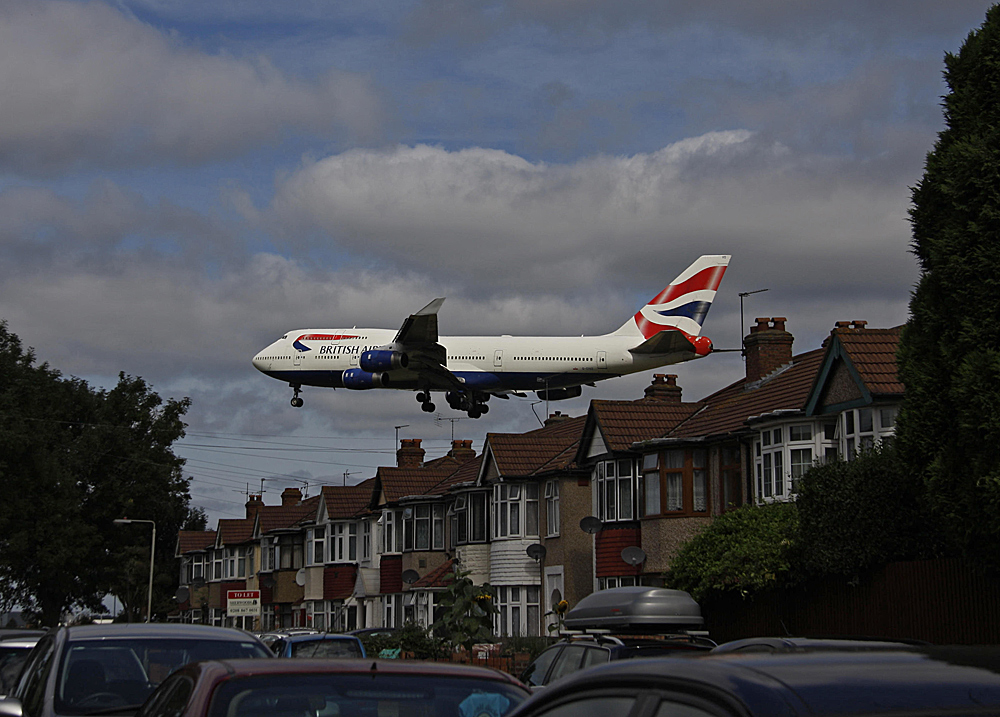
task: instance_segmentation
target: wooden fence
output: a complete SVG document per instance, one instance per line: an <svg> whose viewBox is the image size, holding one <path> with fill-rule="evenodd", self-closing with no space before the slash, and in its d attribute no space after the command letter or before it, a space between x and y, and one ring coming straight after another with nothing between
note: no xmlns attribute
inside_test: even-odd
<svg viewBox="0 0 1000 717"><path fill-rule="evenodd" d="M711 636L716 642L755 636L860 636L919 639L938 644L1000 644L1000 577L984 575L959 559L894 563L863 577L854 585L843 580L823 579L786 591L778 591L748 599L732 596L704 601L702 607Z"/></svg>

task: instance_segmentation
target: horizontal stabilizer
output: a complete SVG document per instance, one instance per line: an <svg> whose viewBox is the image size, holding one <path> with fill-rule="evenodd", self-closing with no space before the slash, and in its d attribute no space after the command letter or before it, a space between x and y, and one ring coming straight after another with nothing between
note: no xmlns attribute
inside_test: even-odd
<svg viewBox="0 0 1000 717"><path fill-rule="evenodd" d="M667 329L659 332L634 348L630 349L630 353L637 354L665 354L681 352L696 352L696 347L689 337L679 330L673 329Z"/></svg>

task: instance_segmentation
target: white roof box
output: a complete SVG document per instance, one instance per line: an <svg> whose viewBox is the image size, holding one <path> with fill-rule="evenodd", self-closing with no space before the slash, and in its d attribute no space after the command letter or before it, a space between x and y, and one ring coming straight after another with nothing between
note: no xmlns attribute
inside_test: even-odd
<svg viewBox="0 0 1000 717"><path fill-rule="evenodd" d="M564 624L567 629L601 628L647 632L698 630L704 623L699 604L685 591L643 586L633 586L608 589L596 592L584 598L565 615Z"/></svg>

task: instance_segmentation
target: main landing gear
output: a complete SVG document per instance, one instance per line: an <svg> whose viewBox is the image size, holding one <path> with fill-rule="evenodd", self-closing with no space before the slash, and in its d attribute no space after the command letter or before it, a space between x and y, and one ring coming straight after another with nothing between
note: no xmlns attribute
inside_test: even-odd
<svg viewBox="0 0 1000 717"><path fill-rule="evenodd" d="M489 407L486 402L489 400L490 394L468 394L464 392L450 391L444 395L450 407L456 410L465 411L470 418L478 418L489 412Z"/></svg>
<svg viewBox="0 0 1000 717"><path fill-rule="evenodd" d="M291 398L290 404L292 407L301 408L304 402L299 396L301 392L301 386L297 384L289 384L292 389L294 394L292 400Z"/></svg>
<svg viewBox="0 0 1000 717"><path fill-rule="evenodd" d="M424 412L431 413L435 411L435 405L432 401L430 392L420 391L416 394L416 400L421 404L421 408Z"/></svg>

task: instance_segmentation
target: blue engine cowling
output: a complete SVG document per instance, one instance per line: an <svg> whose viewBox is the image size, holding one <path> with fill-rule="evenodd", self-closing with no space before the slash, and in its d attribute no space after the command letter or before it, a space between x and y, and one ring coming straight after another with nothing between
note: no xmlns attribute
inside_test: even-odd
<svg viewBox="0 0 1000 717"><path fill-rule="evenodd" d="M409 362L407 354L389 350L370 350L362 353L359 359L359 364L360 368L366 371L374 373L401 369L406 368Z"/></svg>
<svg viewBox="0 0 1000 717"><path fill-rule="evenodd" d="M344 386L349 389L358 390L363 390L375 388L383 388L389 386L389 378L383 373L365 371L361 369L346 369L342 375L342 381Z"/></svg>

